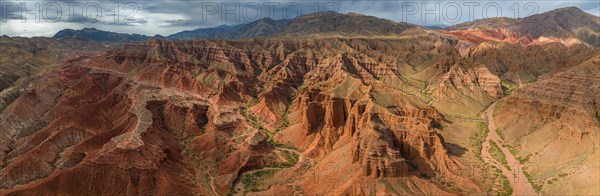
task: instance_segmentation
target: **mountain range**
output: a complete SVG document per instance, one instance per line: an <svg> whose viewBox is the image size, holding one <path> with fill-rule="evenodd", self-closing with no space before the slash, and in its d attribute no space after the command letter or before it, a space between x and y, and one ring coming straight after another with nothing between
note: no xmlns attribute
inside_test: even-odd
<svg viewBox="0 0 600 196"><path fill-rule="evenodd" d="M539 14L534 15L519 19L507 18L491 18L478 20L459 24L448 27L449 30L458 29L473 29L471 28L488 29L503 28L522 35L531 35L534 39L543 36L549 36L565 38L566 37L571 37L579 39L584 42L596 47L600 46L600 17L587 13L576 7L566 7Z"/></svg>
<svg viewBox="0 0 600 196"><path fill-rule="evenodd" d="M348 36L384 36L400 34L408 29L422 28L455 30L478 29L484 30L505 29L513 33L517 33L522 36L529 35L534 38L542 36L564 38L577 38L583 42L596 47L600 46L600 18L585 12L576 7L567 7L548 12L534 15L519 19L509 18L488 18L447 26L422 27L407 23L394 21L353 13L344 14L333 12L322 12L300 16L291 20L284 19L276 20L269 18L263 18L250 23L232 26L224 25L212 28L200 28L192 30L179 32L165 37L158 35L152 37L136 34L128 34L108 32L91 28L87 28L80 30L65 29L60 31L53 36L54 38L75 37L81 37L96 41L128 42L139 41L144 41L154 38L173 40L206 39L237 39L279 36L337 34ZM374 28L355 28L359 26L369 26Z"/></svg>
<svg viewBox="0 0 600 196"><path fill-rule="evenodd" d="M120 34L93 29L71 30L55 38L14 38L3 35L0 59L3 88L0 95L0 195L420 195L600 195L600 189L600 105L600 50L589 37L598 36L598 17L585 14L574 8L564 8L530 17L554 23L550 25L521 23L505 18L486 19L456 25L440 30L353 13L325 12L302 16L289 21L264 18L248 24L197 29L164 37ZM551 32L532 31L534 25L546 28Z"/></svg>

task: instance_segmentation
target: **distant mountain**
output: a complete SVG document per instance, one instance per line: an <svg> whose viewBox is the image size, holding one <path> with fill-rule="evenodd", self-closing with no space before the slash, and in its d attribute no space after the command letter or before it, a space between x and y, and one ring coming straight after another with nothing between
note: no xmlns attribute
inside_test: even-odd
<svg viewBox="0 0 600 196"><path fill-rule="evenodd" d="M488 30L500 28L506 28L511 26L518 22L518 19L503 17L492 17L494 18L490 18L480 19L472 21L461 23L447 27L446 29L451 30L458 30L471 29L476 28L484 30Z"/></svg>
<svg viewBox="0 0 600 196"><path fill-rule="evenodd" d="M567 7L540 14L535 15L525 18L525 20L518 25L518 31L525 34L529 34L534 37L544 36L567 37L577 37L582 41L594 46L600 46L600 17L587 13L576 7Z"/></svg>
<svg viewBox="0 0 600 196"><path fill-rule="evenodd" d="M448 25L440 24L437 25L425 26L426 28L439 30L444 29L448 27Z"/></svg>
<svg viewBox="0 0 600 196"><path fill-rule="evenodd" d="M329 33L329 34L352 35L382 35L399 34L407 29L419 26L401 22L399 23L390 20L364 15L353 13L344 14L335 12L320 12L301 16L291 20L276 20L269 18L265 18L246 24L231 26L224 25L213 28L201 28L189 31L184 31L167 36L167 39L174 40L184 40L198 38L221 39L233 39L252 38L270 36L288 36ZM370 27L368 28L357 28L359 27Z"/></svg>
<svg viewBox="0 0 600 196"><path fill-rule="evenodd" d="M592 30L592 35L597 35L595 27L574 11L543 14L537 26L553 32L539 32L503 18L486 20L466 25L466 30L436 30L358 14L319 13L298 17L291 21L263 19L247 24L199 29L180 34L181 38L242 39L248 37L262 37L247 41L203 39L176 41L157 35L144 42L129 43L97 42L85 38L103 38L102 33L116 41L129 40L127 35L105 32L80 35L78 31L60 39L0 37L0 89L0 125L0 195L119 195L125 192L134 195L221 195L233 193L255 195L332 195L336 194L359 195L374 194L416 195L550 195L559 192L571 195L598 193L600 189L600 158L598 148L600 137L600 50L580 43L576 38L533 37L518 31L551 35L563 32L570 37L574 28ZM580 18L578 24L560 25L573 17ZM474 29L476 25L485 25L488 30ZM543 19L555 26L546 26Z"/></svg>
<svg viewBox="0 0 600 196"><path fill-rule="evenodd" d="M241 38L269 36L279 32L290 24L290 20L286 19L276 20L269 18L265 18L243 25L239 25L233 33L232 31L230 38L237 39Z"/></svg>
<svg viewBox="0 0 600 196"><path fill-rule="evenodd" d="M128 42L145 41L151 38L151 37L143 35L138 34L134 34L118 33L100 30L93 28L85 28L80 30L66 29L60 31L55 34L52 38L65 38L69 37L74 38L83 38L95 41L104 42Z"/></svg>
<svg viewBox="0 0 600 196"><path fill-rule="evenodd" d="M270 18L263 18L256 21L250 23L237 25L234 26L224 25L212 28L199 28L194 30L188 31L184 31L167 36L167 39L174 40L183 40L199 38L222 39L236 39L257 37L268 36L278 32L289 24L289 20L281 19L283 20L274 20Z"/></svg>
<svg viewBox="0 0 600 196"><path fill-rule="evenodd" d="M199 38L214 38L212 39L221 38L225 38L229 36L231 32L233 32L236 28L236 26L223 25L219 25L221 26L210 28L198 28L193 30L189 30L180 32L167 36L168 39L175 40L185 40Z"/></svg>
<svg viewBox="0 0 600 196"><path fill-rule="evenodd" d="M535 39L542 37L576 38L588 44L596 47L600 46L600 17L589 14L576 7L567 7L540 14L533 15L522 19L505 18L503 17L482 19L450 26L440 25L425 27L421 27L417 25L353 13L322 12L300 16L291 20L276 20L269 18L263 18L253 22L231 26L226 25L210 28L200 28L176 33L165 37L158 35L153 37L137 34L116 33L90 28L79 30L66 29L57 33L53 38L79 37L102 42L126 42L145 41L151 38L174 40L186 40L203 38L214 39L228 39L233 40L237 39L273 36L298 36L332 34L346 36L381 36L414 32L422 32L423 28L453 30L477 29L486 30L503 29L518 35L529 35ZM412 28L414 31L405 31Z"/></svg>
<svg viewBox="0 0 600 196"><path fill-rule="evenodd" d="M344 14L335 12L320 12L301 16L293 20L288 27L287 27L280 33L283 34L291 35L304 34L331 33L346 35L380 35L399 34L409 28L417 27L417 25L402 22L398 23L387 19L378 18L376 17L353 13Z"/></svg>
<svg viewBox="0 0 600 196"><path fill-rule="evenodd" d="M52 37L57 38L63 38L67 37L82 38L102 42L128 42L145 41L152 38L174 40L184 40L208 38L209 39L228 39L232 40L246 38L253 38L277 35L276 36L318 34L363 35L382 35L399 34L407 29L419 26L402 22L398 23L390 20L364 15L353 13L344 14L333 12L321 12L298 17L292 20L284 19L276 20L269 18L263 18L250 23L231 26L229 25L223 25L211 28L200 28L180 32L164 37L160 35L156 35L153 37L137 34L113 33L115 32L104 31L93 28L85 28L81 30L65 29L60 31Z"/></svg>
<svg viewBox="0 0 600 196"><path fill-rule="evenodd" d="M584 42L596 47L600 46L600 17L587 13L576 7L566 7L539 14L533 15L522 19L502 18L492 18L477 20L470 22L463 23L448 27L448 29L453 30L478 28L481 29L488 29L503 28L513 32L517 32L523 35L530 35L535 38L542 36L550 36L563 38L572 37L577 38Z"/></svg>

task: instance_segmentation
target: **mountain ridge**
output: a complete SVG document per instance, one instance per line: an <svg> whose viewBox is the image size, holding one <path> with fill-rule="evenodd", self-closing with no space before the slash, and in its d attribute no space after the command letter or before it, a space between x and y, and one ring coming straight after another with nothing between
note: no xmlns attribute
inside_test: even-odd
<svg viewBox="0 0 600 196"><path fill-rule="evenodd" d="M145 35L137 34L118 33L107 31L99 30L95 28L84 28L80 30L64 29L58 32L52 37L57 39L71 37L78 38L76 37L89 39L94 41L98 41L127 42L145 41L151 38L151 37Z"/></svg>
<svg viewBox="0 0 600 196"><path fill-rule="evenodd" d="M600 46L600 17L588 13L576 7L565 7L533 15L519 19L502 17L500 18L489 18L472 21L450 26L447 30L459 30L480 29L484 30L501 29L505 29L511 32L523 35L529 35L534 38L538 38L543 36L547 37L568 38L576 38L595 47Z"/></svg>
<svg viewBox="0 0 600 196"><path fill-rule="evenodd" d="M242 27L220 26L219 36L260 36L260 39L220 40L205 39L171 40L158 36L142 42L118 43L116 49L79 37L15 39L0 37L8 57L0 56L0 63L10 65L9 73L30 70L29 62L42 69L8 81L9 87L0 94L0 195L46 194L65 195L232 195L437 195L520 195L525 193L513 184L516 171L522 180L542 195L556 193L568 186L564 193L576 195L599 192L600 159L597 141L600 137L600 48L568 41L575 38L532 37L504 28L449 30L432 30L358 14L322 13L321 16L308 15L285 28L275 20L265 18ZM72 53L66 60L55 55L58 50L45 47L59 44L69 42L59 48L62 55ZM505 166L502 161L515 164L514 158L524 167ZM372 24L375 29L350 28ZM491 148L490 135L494 135L495 150ZM22 58L49 56L57 59ZM42 43L28 42L36 39L42 39ZM536 172L532 171L530 164L536 164ZM82 55L87 46L91 52Z"/></svg>
<svg viewBox="0 0 600 196"><path fill-rule="evenodd" d="M201 40L173 41L157 39L145 42L128 43L118 49L98 55L81 57L64 62L60 67L44 73L40 80L17 90L18 94L0 114L0 146L0 158L3 162L0 190L9 195L36 193L73 194L77 192L115 194L127 191L138 194L223 195L231 192L268 195L284 192L311 195L327 194L360 194L364 192L437 195L498 193L504 191L502 179L476 155L481 151L473 141L480 133L477 114L493 101L510 96L504 84L509 80L529 83L556 75L585 90L571 91L560 82L547 83L548 95L571 98L575 101L588 102L585 98L598 90L586 91L585 86L598 87L598 79L591 80L592 86L579 81L586 69L578 70L572 75L555 74L557 70L568 68L598 54L598 50L581 45L570 47L559 44L527 46L498 42L473 45L468 55L460 54L455 41L436 34L396 39L335 38L305 39ZM536 94L522 96L530 86L515 91L512 97L523 99L537 98ZM555 115L553 104L545 104L544 116ZM580 138L583 133L560 136L570 139ZM267 178L256 181L254 176L267 172ZM534 111L537 103L533 101L524 108ZM466 164L483 165L476 172ZM571 191L573 194L589 191L597 187ZM590 148L579 148L582 153L594 152ZM588 67L598 66L595 59ZM322 182L325 177L336 181ZM587 133L595 139L599 135ZM571 182L561 178L560 183Z"/></svg>
<svg viewBox="0 0 600 196"><path fill-rule="evenodd" d="M266 17L248 23L235 25L223 25L207 28L199 28L183 31L166 36L157 35L153 37L135 34L116 33L89 28L85 28L81 30L64 29L55 34L54 38L71 37L82 37L97 41L131 42L148 40L153 38L173 40L206 39L234 39L256 38L273 36L278 37L292 37L300 35L307 36L325 34L337 34L343 36L378 36L397 35L409 29L426 29L446 31L476 29L488 30L505 29L520 36L530 35L534 39L541 37L576 38L594 47L600 46L600 17L587 13L576 7L565 7L519 19L502 17L480 19L449 26L432 26L428 27L402 22L397 22L387 19L355 13L320 12L299 16L293 19L284 19L276 20ZM356 28L366 26L370 28Z"/></svg>

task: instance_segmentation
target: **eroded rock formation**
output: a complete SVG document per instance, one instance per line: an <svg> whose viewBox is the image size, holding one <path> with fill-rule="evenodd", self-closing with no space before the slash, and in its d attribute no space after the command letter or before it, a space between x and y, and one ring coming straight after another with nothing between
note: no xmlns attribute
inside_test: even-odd
<svg viewBox="0 0 600 196"><path fill-rule="evenodd" d="M437 33L425 33L413 38L393 39L262 39L239 41L222 41L201 40L174 42L159 40L127 44L121 49L94 56L77 58L66 62L58 69L45 73L41 80L23 88L17 98L0 113L2 175L0 186L3 194L73 194L81 192L92 194L149 194L220 195L235 191L244 174L276 170L270 179L249 191L267 194L271 191L288 190L308 195L329 193L348 194L438 194L481 193L480 183L458 172L466 167L457 158L448 154L447 145L440 133L448 122L444 113L452 113L455 108L440 108L441 103L473 104L482 107L505 95L500 81L509 77L498 73L522 73L518 63L494 64L489 62L505 58L493 55L511 47L538 52L551 51L552 44L530 46L526 49L521 45L465 45L469 55L462 54L460 40ZM561 46L554 53L572 54L586 50L582 46ZM556 66L542 73L558 73L565 62L549 57ZM323 172L339 181L323 183Z"/></svg>

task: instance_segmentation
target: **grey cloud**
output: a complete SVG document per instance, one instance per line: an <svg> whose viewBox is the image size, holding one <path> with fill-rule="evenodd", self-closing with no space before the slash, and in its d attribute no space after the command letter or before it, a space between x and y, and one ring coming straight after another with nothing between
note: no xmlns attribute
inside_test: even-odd
<svg viewBox="0 0 600 196"><path fill-rule="evenodd" d="M422 25L453 24L443 19L438 23L430 18L422 18L420 13L409 17L404 17L403 5L407 3L417 3L420 9L424 2L429 9L435 2L439 2L442 6L453 2L461 4L467 1L412 1L377 0L373 1L361 0L321 1L317 0L283 1L235 1L169 0L165 1L157 0L134 0L130 1L114 0L81 0L77 1L69 0L41 0L39 1L24 1L29 4L37 2L47 3L54 2L65 4L76 2L82 5L92 3L96 3L103 8L101 21L89 20L81 10L74 14L72 19L66 17L64 12L60 21L87 27L101 27L115 31L130 33L153 34L167 34L182 30L186 30L198 28L219 26L224 24L233 25L250 22L263 17L270 17L276 19L297 17L296 6L302 10L302 14L308 14L318 11L325 11L325 7L344 13L349 12L354 12L393 20L398 22L402 21ZM599 2L595 0L565 1L534 1L539 8L538 13L544 12L561 7L576 6L595 15L600 15ZM451 10L445 13L452 16L461 14L460 20L453 23L463 22L473 19L478 19L484 16L480 6L495 1L482 1L474 14L474 18L468 18L467 7L463 7L458 12ZM503 16L511 16L508 7L518 1L522 6L525 2L516 0L512 1L502 1L497 1L503 8ZM235 19L230 15L223 15L223 2L228 8L239 3L236 13L239 18ZM127 2L131 2L139 9L133 17L125 18L132 10L123 9ZM0 16L8 20L21 20L20 16L6 14L5 8L0 8ZM206 7L211 8L217 6L220 12L208 13ZM119 6L120 12L116 13L112 11L115 5ZM3 4L12 3L9 1L2 1ZM88 15L93 16L93 8ZM28 9L34 6L28 4ZM35 29L28 29L28 31L35 31Z"/></svg>

